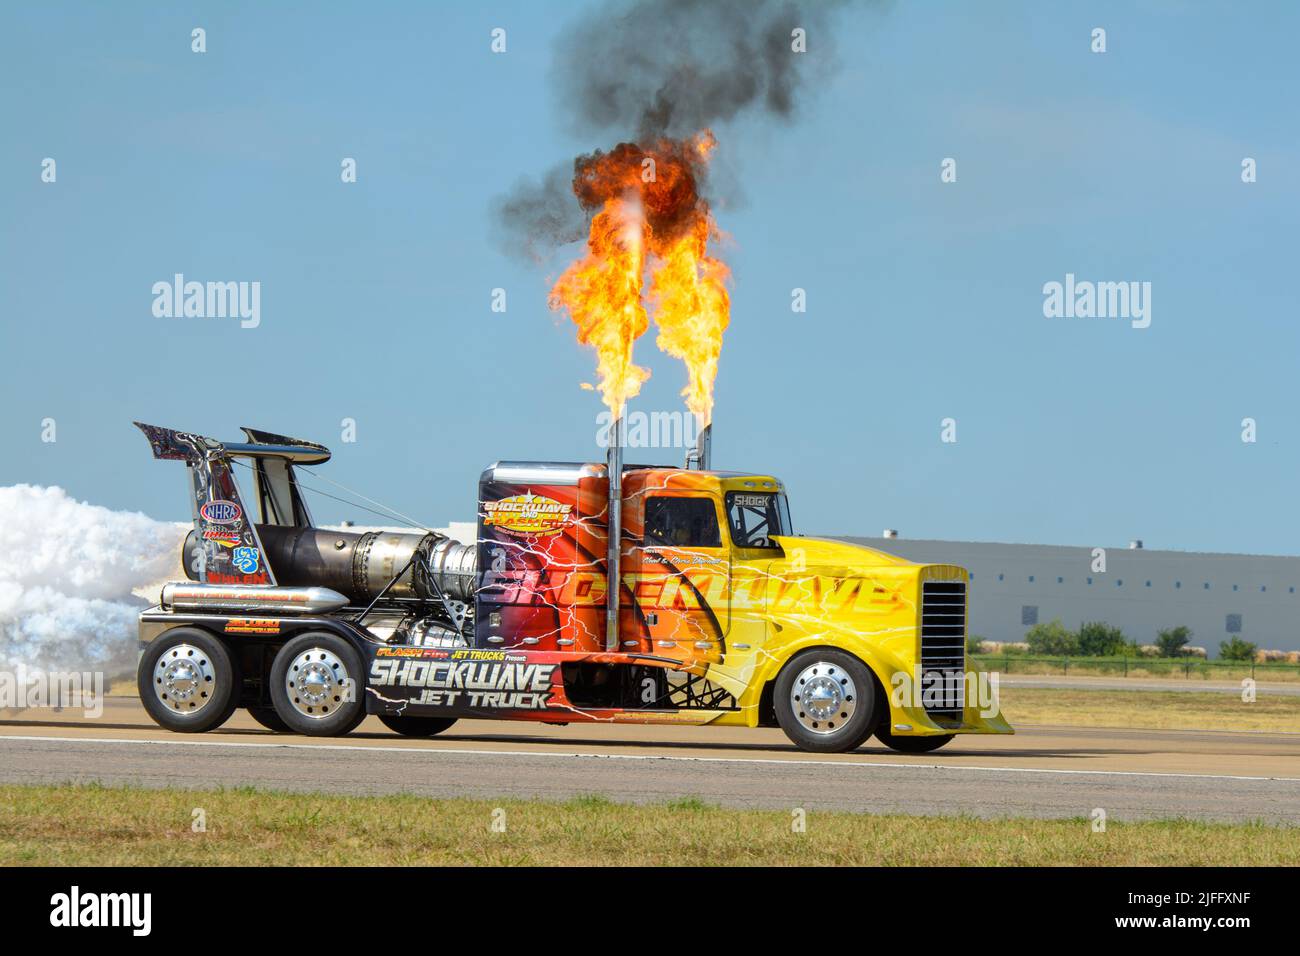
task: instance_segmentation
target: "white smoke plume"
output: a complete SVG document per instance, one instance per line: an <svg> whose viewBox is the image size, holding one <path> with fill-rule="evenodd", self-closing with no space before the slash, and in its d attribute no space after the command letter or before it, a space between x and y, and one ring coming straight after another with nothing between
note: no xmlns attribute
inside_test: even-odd
<svg viewBox="0 0 1300 956"><path fill-rule="evenodd" d="M110 678L134 672L136 657L136 615L148 603L131 592L175 575L181 543L188 525L155 521L142 513L114 511L70 498L62 488L21 484L0 488L0 668L11 671L20 663L32 671L100 671Z"/></svg>

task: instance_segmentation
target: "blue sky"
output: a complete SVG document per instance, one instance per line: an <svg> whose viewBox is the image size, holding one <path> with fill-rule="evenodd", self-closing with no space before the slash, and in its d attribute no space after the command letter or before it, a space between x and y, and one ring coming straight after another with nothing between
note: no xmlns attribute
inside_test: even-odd
<svg viewBox="0 0 1300 956"><path fill-rule="evenodd" d="M717 385L715 465L777 473L788 482L797 530L1043 543L1117 545L1300 554L1300 514L1291 504L1298 465L1296 251L1298 148L1295 116L1297 7L1284 4L1050 4L1028 3L851 6L836 21L837 66L785 124L750 115L719 129L717 210L733 275L733 313ZM0 13L0 300L4 311L0 483L57 484L94 503L177 520L187 516L180 466L152 462L132 418L233 438L242 423L323 441L337 452L326 475L432 524L472 517L477 474L495 458L596 459L593 357L545 302L548 285L575 249L537 265L504 254L491 215L494 201L519 181L615 139L576 135L551 83L554 39L597 3L7 4ZM1044 318L1042 286L1070 272L1083 279L1152 282L1152 327L1136 331L1126 321ZM262 323L153 317L151 285L179 271L191 279L261 281ZM685 373L644 338L636 358L654 371L635 408L677 410ZM367 517L321 500L317 520ZM340 183L341 158L357 158L359 182ZM507 29L508 53L491 54L489 31ZM192 27L207 29L208 53L190 52ZM339 443L342 418L357 420L357 443ZM1107 53L1090 52L1090 30L1107 29ZM808 312L790 312L792 288L807 289ZM957 443L940 442L941 419L957 419ZM1259 182L1242 184L1240 162L1256 158ZM939 182L943 158L957 159L957 183ZM40 182L42 158L57 159L57 183ZM489 310L494 287L507 289L508 312ZM1258 442L1241 442L1242 418L1258 421ZM56 419L58 442L41 442L42 419ZM676 450L638 456L677 461Z"/></svg>

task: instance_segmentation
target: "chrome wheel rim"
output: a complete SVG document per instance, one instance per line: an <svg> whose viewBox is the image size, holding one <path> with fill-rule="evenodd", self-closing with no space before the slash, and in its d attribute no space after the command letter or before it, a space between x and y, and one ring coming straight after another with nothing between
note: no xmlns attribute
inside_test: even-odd
<svg viewBox="0 0 1300 956"><path fill-rule="evenodd" d="M181 643L163 652L155 665L153 687L158 700L170 711L183 715L196 714L207 706L217 688L215 669L207 653L200 648L187 643Z"/></svg>
<svg viewBox="0 0 1300 956"><path fill-rule="evenodd" d="M307 718L320 720L330 716L345 703L345 693L350 677L346 667L340 658L332 652L322 647L313 647L298 654L290 664L285 676L285 688L288 700L295 710Z"/></svg>
<svg viewBox="0 0 1300 956"><path fill-rule="evenodd" d="M803 728L817 735L832 734L841 729L852 717L857 708L858 693L855 683L849 673L842 667L820 660L804 668L796 677L791 691L793 712Z"/></svg>

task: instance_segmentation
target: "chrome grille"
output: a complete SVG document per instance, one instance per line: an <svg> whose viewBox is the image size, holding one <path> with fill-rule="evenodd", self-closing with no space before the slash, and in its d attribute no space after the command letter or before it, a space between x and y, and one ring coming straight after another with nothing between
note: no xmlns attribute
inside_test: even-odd
<svg viewBox="0 0 1300 956"><path fill-rule="evenodd" d="M963 581L931 581L922 583L920 645L920 671L926 711L936 719L960 722L964 705L967 587Z"/></svg>

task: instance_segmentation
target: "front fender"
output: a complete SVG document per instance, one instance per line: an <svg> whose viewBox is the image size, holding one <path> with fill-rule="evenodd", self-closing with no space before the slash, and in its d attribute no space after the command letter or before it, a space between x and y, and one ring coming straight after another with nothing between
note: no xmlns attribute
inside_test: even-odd
<svg viewBox="0 0 1300 956"><path fill-rule="evenodd" d="M887 628L869 635L827 622L818 622L817 630L812 630L791 619L773 619L774 630L785 639L767 649L753 685L755 704L766 686L775 679L790 660L803 651L820 647L842 650L858 658L873 673L888 703L890 732L899 736L930 736L948 734L1013 734L1014 730L1001 712L997 691L996 675L989 675L968 663L964 709L960 726L941 725L932 718L911 690L918 683L913 671L915 664L916 628L909 626Z"/></svg>

